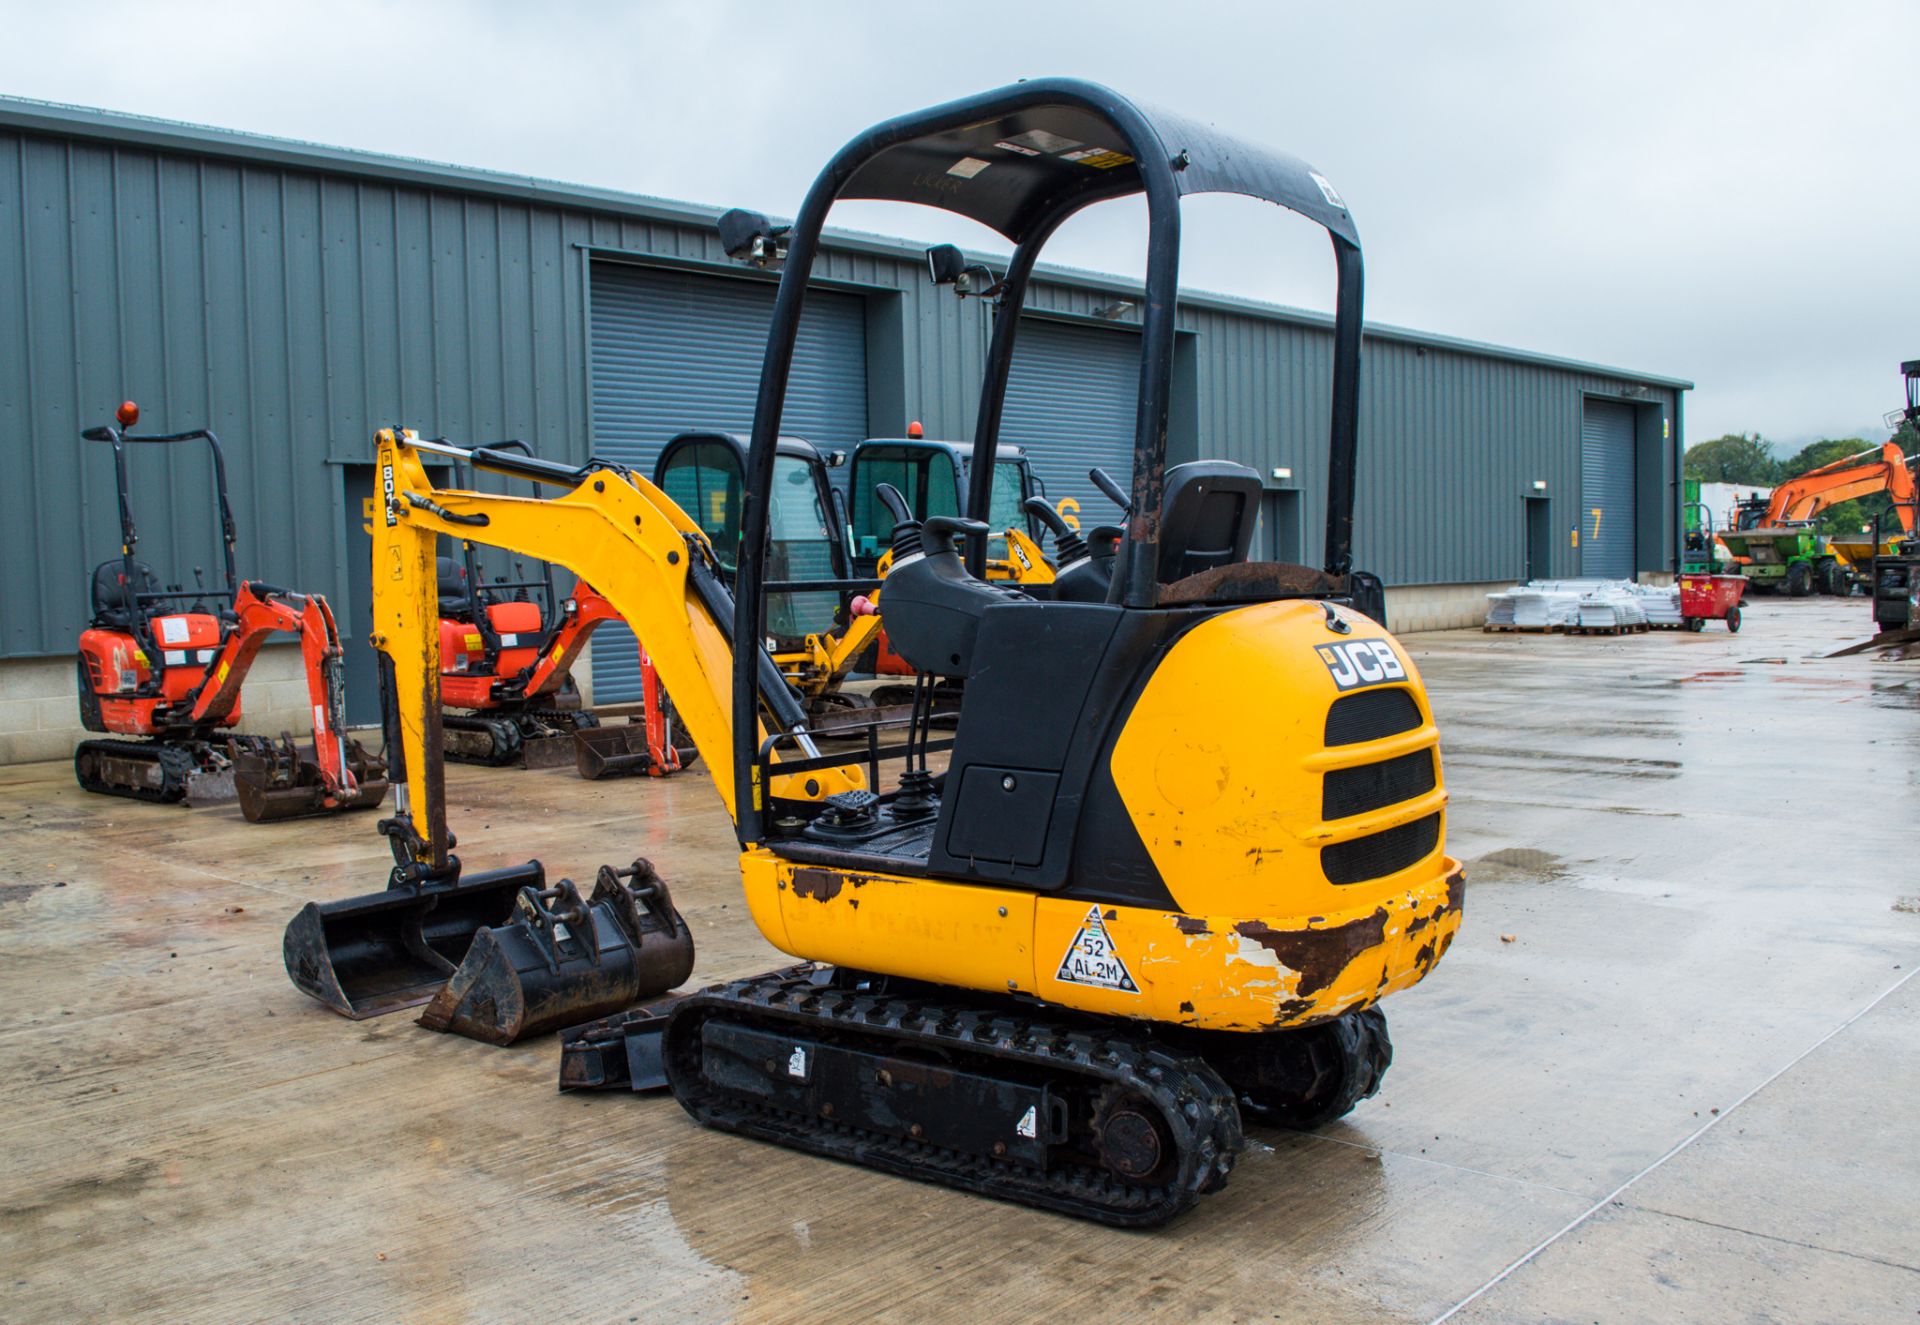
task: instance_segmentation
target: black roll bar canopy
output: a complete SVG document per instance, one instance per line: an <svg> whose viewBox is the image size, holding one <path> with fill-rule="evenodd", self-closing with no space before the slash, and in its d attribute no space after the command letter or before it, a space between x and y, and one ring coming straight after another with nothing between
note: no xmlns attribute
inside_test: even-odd
<svg viewBox="0 0 1920 1325"><path fill-rule="evenodd" d="M214 432L205 428L170 434L136 434L127 429L104 425L82 430L82 440L109 443L113 449L122 549L123 574L137 635L150 635L147 625L147 608L153 601L183 596L169 593L153 594L137 591L134 564L138 537L130 502L130 486L125 447L134 444L176 444L205 439L211 452L222 545L226 595L229 603L239 591L235 557L236 527L230 504L223 448ZM127 417L137 421L137 411Z"/></svg>
<svg viewBox="0 0 1920 1325"><path fill-rule="evenodd" d="M771 472L801 312L827 214L837 199L900 201L946 210L990 227L1016 245L999 293L976 421L968 512L986 511L1007 379L1027 285L1040 250L1063 221L1098 201L1145 194L1149 225L1125 580L1113 585L1114 600L1129 608L1154 607L1175 332L1181 196L1197 193L1236 193L1275 203L1320 224L1332 238L1337 272L1325 570L1340 577L1350 570L1363 275L1359 238L1343 199L1325 177L1295 157L1234 139L1194 120L1142 106L1102 86L1077 79L1032 80L885 121L850 140L815 179L790 230L760 380L750 450L740 563L736 580L734 639L758 639ZM742 843L761 840L759 789L755 783L756 668L736 654L733 705L738 832Z"/></svg>

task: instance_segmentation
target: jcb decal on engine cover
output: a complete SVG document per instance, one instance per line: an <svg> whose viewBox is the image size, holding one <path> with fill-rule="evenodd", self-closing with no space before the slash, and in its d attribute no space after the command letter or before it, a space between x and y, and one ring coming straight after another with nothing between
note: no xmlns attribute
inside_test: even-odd
<svg viewBox="0 0 1920 1325"><path fill-rule="evenodd" d="M1107 931L1100 907L1096 904L1089 911L1063 958L1055 977L1058 981L1093 986L1131 993L1139 990Z"/></svg>
<svg viewBox="0 0 1920 1325"><path fill-rule="evenodd" d="M1406 669L1385 639L1361 639L1314 646L1340 691L1394 681L1404 681L1407 676Z"/></svg>

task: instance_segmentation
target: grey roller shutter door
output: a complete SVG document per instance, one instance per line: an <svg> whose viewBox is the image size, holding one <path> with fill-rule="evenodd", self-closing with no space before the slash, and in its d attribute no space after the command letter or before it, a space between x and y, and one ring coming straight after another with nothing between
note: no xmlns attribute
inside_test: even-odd
<svg viewBox="0 0 1920 1325"><path fill-rule="evenodd" d="M1635 419L1632 407L1617 402L1589 400L1584 403L1582 426L1582 495L1580 515L1580 564L1582 576L1622 579L1635 578Z"/></svg>
<svg viewBox="0 0 1920 1325"><path fill-rule="evenodd" d="M745 433L750 430L774 298L773 284L599 261L592 268L591 314L593 454L629 465L649 475L661 446L679 431L707 429ZM815 290L809 293L796 346L781 431L811 441L823 450L849 449L867 435L865 304L859 296ZM592 654L595 703L629 702L640 698L638 659L632 635L623 625L611 623L596 630Z"/></svg>
<svg viewBox="0 0 1920 1325"><path fill-rule="evenodd" d="M1123 489L1130 488L1140 362L1139 333L1029 319L1020 328L1010 372L1000 434L1001 442L1022 446L1056 506L1065 498L1077 502L1080 527L1121 523L1121 512L1087 480L1089 467L1106 468Z"/></svg>

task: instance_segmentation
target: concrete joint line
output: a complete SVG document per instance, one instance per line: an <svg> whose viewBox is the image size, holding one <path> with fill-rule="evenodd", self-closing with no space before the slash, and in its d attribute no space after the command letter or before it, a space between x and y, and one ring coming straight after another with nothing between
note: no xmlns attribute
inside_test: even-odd
<svg viewBox="0 0 1920 1325"><path fill-rule="evenodd" d="M1730 1106L1687 1135L1644 1168L1630 1177L1559 1229L1541 1241L1469 1294L1432 1320L1428 1325L1441 1325L1532 1261L1547 1249L1583 1225L1599 1212L1615 1202L1630 1188L1668 1162L1821 1047L1874 1009L1920 972L1919 966L1905 974L1872 1000L1749 1090Z"/></svg>

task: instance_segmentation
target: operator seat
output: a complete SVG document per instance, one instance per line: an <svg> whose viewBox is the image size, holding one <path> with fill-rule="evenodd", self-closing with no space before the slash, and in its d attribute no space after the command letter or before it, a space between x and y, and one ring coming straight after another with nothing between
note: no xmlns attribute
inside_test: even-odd
<svg viewBox="0 0 1920 1325"><path fill-rule="evenodd" d="M1229 461L1208 460L1183 463L1166 470L1159 545L1158 582L1167 584L1223 566L1246 561L1257 522L1262 484L1257 470Z"/></svg>
<svg viewBox="0 0 1920 1325"><path fill-rule="evenodd" d="M451 557L441 556L436 558L438 612L441 617L468 618L474 615L476 608L467 579L466 567Z"/></svg>
<svg viewBox="0 0 1920 1325"><path fill-rule="evenodd" d="M134 593L158 593L161 587L157 577L147 563L137 561L133 563L134 582L130 587L126 582L124 561L119 557L99 564L92 575L91 594L95 625L122 630L132 630Z"/></svg>
<svg viewBox="0 0 1920 1325"><path fill-rule="evenodd" d="M1207 460L1183 463L1165 471L1156 581L1164 585L1247 560L1259 513L1261 482L1257 471L1234 462ZM1118 602L1127 581L1132 549L1130 541L1122 537L1110 564L1108 602Z"/></svg>

